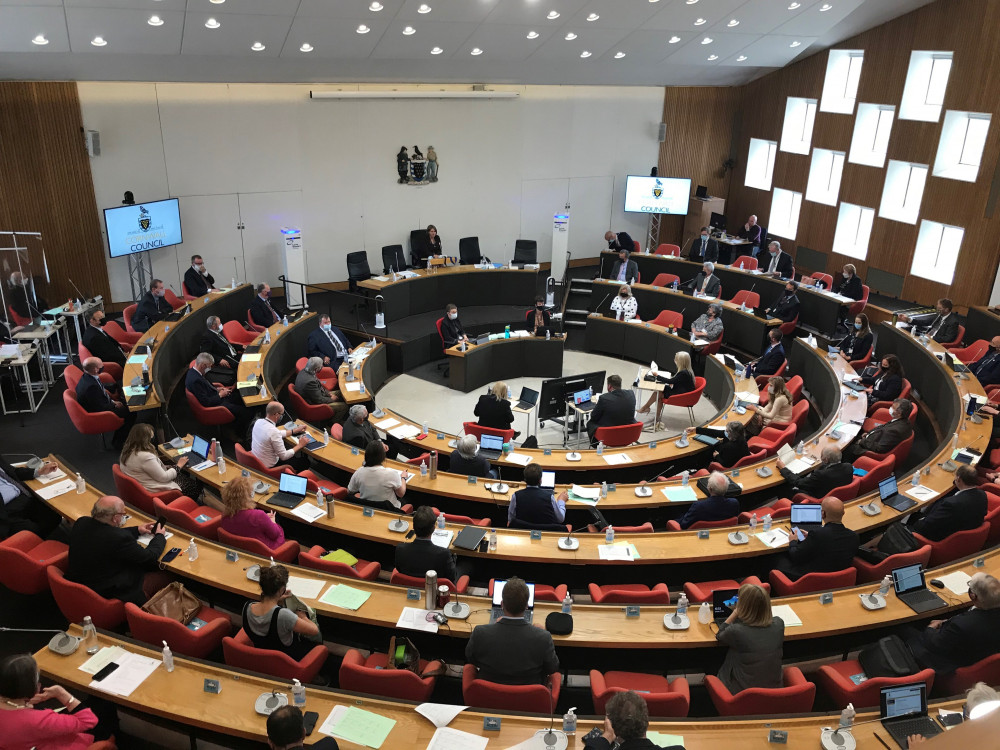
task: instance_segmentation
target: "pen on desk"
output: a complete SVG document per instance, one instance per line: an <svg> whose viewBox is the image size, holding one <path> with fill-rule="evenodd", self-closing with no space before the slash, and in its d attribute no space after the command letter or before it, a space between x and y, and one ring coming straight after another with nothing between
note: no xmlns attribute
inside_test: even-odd
<svg viewBox="0 0 1000 750"><path fill-rule="evenodd" d="M883 746L886 750L892 750L888 744L875 732L873 732L873 733L875 737Z"/></svg>

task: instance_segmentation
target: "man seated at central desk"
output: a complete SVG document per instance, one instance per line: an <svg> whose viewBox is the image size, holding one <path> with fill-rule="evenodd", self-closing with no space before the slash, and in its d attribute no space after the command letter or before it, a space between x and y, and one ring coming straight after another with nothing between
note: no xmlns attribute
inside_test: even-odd
<svg viewBox="0 0 1000 750"><path fill-rule="evenodd" d="M598 427L627 425L635 422L636 401L634 392L630 390L622 390L622 381L620 376L615 373L607 377L607 390L598 400L597 404L592 411L587 427L587 431L592 445L596 445L595 433Z"/></svg>
<svg viewBox="0 0 1000 750"><path fill-rule="evenodd" d="M721 292L721 281L714 273L715 264L711 262L705 262L701 272L691 282L687 282L693 289L696 294L712 298L718 298Z"/></svg>
<svg viewBox="0 0 1000 750"><path fill-rule="evenodd" d="M449 303L445 309L445 315L441 320L439 332L442 338L444 348L446 349L451 347L462 341L468 341L468 336L466 335L458 317L458 307L453 303Z"/></svg>

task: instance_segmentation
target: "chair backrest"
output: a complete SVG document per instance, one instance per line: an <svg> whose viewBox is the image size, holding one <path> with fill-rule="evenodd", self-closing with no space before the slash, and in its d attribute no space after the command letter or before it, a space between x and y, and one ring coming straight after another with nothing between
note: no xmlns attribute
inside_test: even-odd
<svg viewBox="0 0 1000 750"><path fill-rule="evenodd" d="M895 457L891 454L880 460L861 456L853 464L856 468L865 470L866 474L861 478L861 484L859 490L859 495L864 495L874 491L879 483L891 474L895 465Z"/></svg>
<svg viewBox="0 0 1000 750"><path fill-rule="evenodd" d="M945 694L956 695L969 689L979 682L984 682L988 685L995 685L1000 684L1000 652L989 656L971 665L957 669L950 677L946 678Z"/></svg>
<svg viewBox="0 0 1000 750"><path fill-rule="evenodd" d="M339 423L334 423L330 429L330 434L332 439L339 441L343 441L343 425Z"/></svg>
<svg viewBox="0 0 1000 750"><path fill-rule="evenodd" d="M731 468L739 468L764 460L766 457L767 453L765 449L761 449L755 452L752 452L737 461ZM727 469L720 467L719 470L727 470Z"/></svg>
<svg viewBox="0 0 1000 750"><path fill-rule="evenodd" d="M853 303L849 308L849 316L852 317L856 316L863 311L869 298L870 287L867 285L862 284L862 289L863 293L861 299Z"/></svg>
<svg viewBox="0 0 1000 750"><path fill-rule="evenodd" d="M99 628L114 629L125 620L124 604L121 600L104 598L86 586L66 579L61 570L55 566L49 566L47 570L50 589L59 609L69 622L82 622L85 616L90 616L95 626Z"/></svg>
<svg viewBox="0 0 1000 750"><path fill-rule="evenodd" d="M772 593L781 596L795 595L836 588L849 587L855 585L857 577L857 568L850 567L839 571L806 573L794 581L786 583L776 581L775 575L778 571L772 570L771 577Z"/></svg>
<svg viewBox="0 0 1000 750"><path fill-rule="evenodd" d="M390 584L405 586L412 588L421 588L424 584L424 577L419 577L411 576L401 573L394 568L390 576ZM448 579L440 577L438 579L438 585L448 585L450 592L455 592L457 588L456 584Z"/></svg>
<svg viewBox="0 0 1000 750"><path fill-rule="evenodd" d="M219 542L225 546L234 547L265 557L269 557L274 555L274 551L262 542L254 538L241 536L231 533L220 527L218 531Z"/></svg>
<svg viewBox="0 0 1000 750"><path fill-rule="evenodd" d="M750 309L754 309L760 306L760 295L756 292L745 290L741 290L734 295L731 302L736 305L743 305Z"/></svg>
<svg viewBox="0 0 1000 750"><path fill-rule="evenodd" d="M424 678L408 669L387 669L380 666L366 666L364 656L357 649L350 649L344 656L339 673L339 685L341 689L384 697L406 700L421 701L428 699L433 689L436 677Z"/></svg>
<svg viewBox="0 0 1000 750"><path fill-rule="evenodd" d="M312 659L312 652L301 661L296 661L289 655L281 651L256 648L245 632L241 628L235 637L225 637L222 642L225 664L273 676L289 682L294 678L310 683L316 672L310 669L311 674L303 673L303 662Z"/></svg>
<svg viewBox="0 0 1000 750"><path fill-rule="evenodd" d="M209 513L205 513L199 505L189 497L183 495L166 502L158 496L153 496L153 508L157 517L163 516L170 524L178 526L190 532L215 540L222 517L218 512L213 510ZM209 516L211 520L200 522L194 519L203 515ZM198 513L193 513L196 509Z"/></svg>
<svg viewBox="0 0 1000 750"><path fill-rule="evenodd" d="M515 241L513 261L516 264L533 264L537 263L537 240L518 239Z"/></svg>
<svg viewBox="0 0 1000 750"><path fill-rule="evenodd" d="M186 304L184 301L176 296L172 290L169 287L165 289L164 299L175 311Z"/></svg>
<svg viewBox="0 0 1000 750"><path fill-rule="evenodd" d="M420 255L426 254L426 250L428 241L428 235L426 229L411 230L409 239L411 258L415 264Z"/></svg>
<svg viewBox="0 0 1000 750"><path fill-rule="evenodd" d="M635 253L641 253L642 249L639 241L635 240L633 240L634 250Z"/></svg>
<svg viewBox="0 0 1000 750"><path fill-rule="evenodd" d="M252 342L255 338L255 334L245 330L238 320L231 320L223 323L223 332L229 342L240 344L247 344Z"/></svg>
<svg viewBox="0 0 1000 750"><path fill-rule="evenodd" d="M783 688L747 688L733 695L718 678L711 674L706 677L705 684L712 700L719 714L725 716L743 716L808 712L812 710L816 691L816 684L806 680L799 668L785 666L783 670Z"/></svg>
<svg viewBox="0 0 1000 750"><path fill-rule="evenodd" d="M984 339L979 339L963 349L956 349L951 352L964 363L970 364L981 358L988 351L990 342Z"/></svg>
<svg viewBox="0 0 1000 750"><path fill-rule="evenodd" d="M511 685L492 682L477 678L475 664L466 664L463 670L463 702L477 708L523 712L541 712L545 706L551 708L555 697L548 686L539 684L521 685Z"/></svg>
<svg viewBox="0 0 1000 750"><path fill-rule="evenodd" d="M93 356L89 349L80 341L78 344L78 357L80 362L82 366L85 361Z"/></svg>
<svg viewBox="0 0 1000 750"><path fill-rule="evenodd" d="M598 587L593 584L588 584L592 600L596 603L652 604L659 604L664 605L669 603L669 590L665 584L660 583L650 587L637 584L627 584L619 586L613 586Z"/></svg>
<svg viewBox="0 0 1000 750"><path fill-rule="evenodd" d="M435 324L441 342L442 350L442 354L446 349L445 343L442 331L442 326L444 318L442 317L437 319Z"/></svg>
<svg viewBox="0 0 1000 750"><path fill-rule="evenodd" d="M123 319L125 323L126 330L130 332L136 332L132 325L132 318L137 309L137 303L127 306L123 311Z"/></svg>
<svg viewBox="0 0 1000 750"><path fill-rule="evenodd" d="M506 442L511 442L514 438L514 429L508 429L505 430L501 429L486 427L473 422L464 422L463 427L465 434L474 435L478 440L484 434L499 436Z"/></svg>
<svg viewBox="0 0 1000 750"><path fill-rule="evenodd" d="M595 439L610 447L621 447L630 445L636 442L641 435L643 426L643 422L637 422L632 424L613 426L598 427L595 432Z"/></svg>
<svg viewBox="0 0 1000 750"><path fill-rule="evenodd" d="M278 480L283 473L294 473L289 465L279 465L269 468L265 467L258 457L251 451L244 449L242 445L238 442L234 444L237 463L250 469L267 475Z"/></svg>
<svg viewBox="0 0 1000 750"><path fill-rule="evenodd" d="M939 541L925 540L931 545L932 549L929 565L935 567L972 554L981 550L987 539L990 531L990 524L984 521L979 527L952 533L944 539ZM921 535L915 534L919 542L924 539Z"/></svg>
<svg viewBox="0 0 1000 750"><path fill-rule="evenodd" d="M678 275L666 273L659 273L654 279L651 286L660 287L666 287L671 285L676 282L681 282Z"/></svg>
<svg viewBox="0 0 1000 750"><path fill-rule="evenodd" d="M650 323L668 328L672 325L678 329L683 327L683 318L682 313L669 310L662 310Z"/></svg>
<svg viewBox="0 0 1000 750"><path fill-rule="evenodd" d="M0 583L16 592L29 595L37 594L48 590L49 586L46 568L51 565L63 570L68 566L68 546L58 541L44 541L30 531L23 530L15 533L0 542Z"/></svg>
<svg viewBox="0 0 1000 750"><path fill-rule="evenodd" d="M743 270L749 271L758 269L758 261L755 257L747 255L740 255L731 265L733 267L739 269L742 263Z"/></svg>
<svg viewBox="0 0 1000 750"><path fill-rule="evenodd" d="M372 276L366 251L355 251L347 254L346 259L349 280L354 281L361 281L369 279Z"/></svg>
<svg viewBox="0 0 1000 750"><path fill-rule="evenodd" d="M695 376L695 389L689 392L675 395L668 397L663 403L683 407L693 407L699 402L706 386L706 378L699 376Z"/></svg>
<svg viewBox="0 0 1000 750"><path fill-rule="evenodd" d="M223 406L215 406L207 407L201 404L195 396L190 391L185 388L185 394L189 407L197 420L201 424L210 426L215 425L226 424L234 420L234 415L227 409Z"/></svg>
<svg viewBox="0 0 1000 750"><path fill-rule="evenodd" d="M723 528L737 525L738 521L738 517L730 517L730 518L713 521L708 521L704 520L693 523L689 528L690 530L707 529Z"/></svg>
<svg viewBox="0 0 1000 750"><path fill-rule="evenodd" d="M879 581L894 569L918 563L926 568L929 564L932 551L931 545L925 544L910 552L893 554L872 565L856 557L853 564L858 572L858 583L863 583Z"/></svg>
<svg viewBox="0 0 1000 750"><path fill-rule="evenodd" d="M674 244L663 243L659 245L655 250L655 254L678 257L680 256L680 247Z"/></svg>
<svg viewBox="0 0 1000 750"><path fill-rule="evenodd" d="M8 305L8 311L15 326L27 326L32 323L32 319L23 317L15 310L13 306Z"/></svg>
<svg viewBox="0 0 1000 750"><path fill-rule="evenodd" d="M401 244L382 246L383 273L390 273L390 269L394 270L397 272L404 270L408 267Z"/></svg>
<svg viewBox="0 0 1000 750"><path fill-rule="evenodd" d="M965 333L966 329L964 325L959 325L956 337L950 342L946 342L951 346L955 346L960 345L964 338Z"/></svg>
<svg viewBox="0 0 1000 750"><path fill-rule="evenodd" d="M115 463L112 467L113 477L118 495L128 503L134 505L150 515L155 512L153 501L154 493L147 490L136 480L122 472L119 464Z"/></svg>
<svg viewBox="0 0 1000 750"><path fill-rule="evenodd" d="M460 263L463 265L474 265L480 263L482 259L479 243L479 238L476 236L464 237L459 239L459 247Z"/></svg>
<svg viewBox="0 0 1000 750"><path fill-rule="evenodd" d="M64 368L63 373L66 383L67 389L75 391L78 383L84 372L78 367L75 365L71 364Z"/></svg>

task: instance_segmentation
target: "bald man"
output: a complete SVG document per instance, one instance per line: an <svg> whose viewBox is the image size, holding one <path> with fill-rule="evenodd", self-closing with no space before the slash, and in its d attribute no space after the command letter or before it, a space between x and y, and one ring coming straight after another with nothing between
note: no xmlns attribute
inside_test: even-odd
<svg viewBox="0 0 1000 750"><path fill-rule="evenodd" d="M983 387L1000 384L1000 336L996 336L991 339L989 348L982 357L969 366L971 373L976 376Z"/></svg>
<svg viewBox="0 0 1000 750"><path fill-rule="evenodd" d="M756 258L761 249L762 236L761 235L762 229L757 223L757 215L751 215L745 224L736 235L737 237L749 240L752 245L751 255Z"/></svg>
<svg viewBox="0 0 1000 750"><path fill-rule="evenodd" d="M843 526L844 506L842 501L834 497L823 498L821 506L823 526L810 532L798 530L803 539L799 541L794 529L786 559L780 561L775 567L791 579L796 580L807 573L838 571L850 567L859 542L859 534Z"/></svg>
<svg viewBox="0 0 1000 750"><path fill-rule="evenodd" d="M90 357L83 361L83 368L84 372L77 384L76 389L78 403L87 413L111 412L124 420L123 425L113 434L113 445L120 448L134 423L135 417L124 403L113 398L99 377L103 367L103 361L97 357Z"/></svg>
<svg viewBox="0 0 1000 750"><path fill-rule="evenodd" d="M89 517L82 517L76 521L70 533L68 565L66 576L70 580L84 585L104 597L133 603L140 607L157 591L169 582L169 578L157 570L157 562L165 547L164 529L153 522L142 525L123 528L128 519L125 505L121 498L114 496L104 496L95 503ZM140 534L153 534L147 546L140 545L137 540Z"/></svg>

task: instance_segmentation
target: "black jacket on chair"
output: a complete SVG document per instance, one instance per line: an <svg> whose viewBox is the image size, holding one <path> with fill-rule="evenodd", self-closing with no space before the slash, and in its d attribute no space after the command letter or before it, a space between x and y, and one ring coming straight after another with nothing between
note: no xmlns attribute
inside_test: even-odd
<svg viewBox="0 0 1000 750"><path fill-rule="evenodd" d="M910 522L908 526L911 532L918 533L932 541L941 541L956 532L978 528L983 524L988 508L986 493L981 488L970 488L953 494L938 500L918 518Z"/></svg>
<svg viewBox="0 0 1000 750"><path fill-rule="evenodd" d="M509 429L514 421L514 416L512 412L510 402L505 399L497 399L491 394L481 395L473 412L478 418L479 426L503 430Z"/></svg>
<svg viewBox="0 0 1000 750"><path fill-rule="evenodd" d="M950 673L961 667L968 666L1000 651L1000 608L988 609L973 608L955 615L936 628L926 628L917 636L906 641L914 658L921 668L933 668L939 675Z"/></svg>
<svg viewBox="0 0 1000 750"><path fill-rule="evenodd" d="M115 363L122 366L126 365L126 357L120 346L111 336L101 329L89 324L83 334L83 345L90 351L92 355L99 358L104 362Z"/></svg>
<svg viewBox="0 0 1000 750"><path fill-rule="evenodd" d="M222 361L228 362L231 368L235 371L239 364L239 354L236 349L223 335L211 331L207 331L203 335L200 344L200 352L205 352L210 354L214 357L216 366L220 366Z"/></svg>
<svg viewBox="0 0 1000 750"><path fill-rule="evenodd" d="M189 266L184 275L184 285L189 295L195 297L199 297L207 294L210 287L214 286L215 280L211 274L202 275L192 267Z"/></svg>
<svg viewBox="0 0 1000 750"><path fill-rule="evenodd" d="M164 297L157 297L150 292L146 292L142 297L132 318L132 326L136 331L145 332L153 325L172 313L173 309Z"/></svg>
<svg viewBox="0 0 1000 750"><path fill-rule="evenodd" d="M343 361L342 357L338 355L336 348L325 331L318 328L309 333L307 344L307 353L309 357L330 358L329 366L335 370L339 368ZM352 347L345 334L337 326L331 326L331 334L339 340L345 351L349 352Z"/></svg>
<svg viewBox="0 0 1000 750"><path fill-rule="evenodd" d="M506 684L541 684L546 681L549 675L560 670L551 633L527 623L523 618L511 618L505 617L492 624L475 626L466 648L466 661L477 666L479 679Z"/></svg>
<svg viewBox="0 0 1000 750"><path fill-rule="evenodd" d="M146 548L138 544L138 527L117 528L85 516L75 522L70 534L68 565L66 577L70 580L84 585L105 598L112 598L133 603L141 607L146 600L142 587L144 574L154 569L165 547L166 539L160 534L154 536Z"/></svg>
<svg viewBox="0 0 1000 750"><path fill-rule="evenodd" d="M833 489L849 484L853 481L853 465L846 462L842 462L834 464L820 464L811 473L801 476L797 476L785 467L780 468L781 475L791 484L796 491L803 492L815 498L823 498Z"/></svg>
<svg viewBox="0 0 1000 750"><path fill-rule="evenodd" d="M271 304L269 300L263 300L259 294L254 296L249 308L251 318L256 325L264 327L269 327L281 319Z"/></svg>
<svg viewBox="0 0 1000 750"><path fill-rule="evenodd" d="M450 551L433 543L430 539L417 538L408 543L401 543L396 546L394 567L399 572L405 575L421 578L425 576L428 570L434 570L439 578L445 578L453 583L457 583L457 573L454 557Z"/></svg>
<svg viewBox="0 0 1000 750"><path fill-rule="evenodd" d="M782 563L776 566L790 578L795 580L810 572L834 572L850 567L860 542L858 534L840 523L828 523L809 532L804 541L800 542L793 536L789 544L788 559L789 564Z"/></svg>

